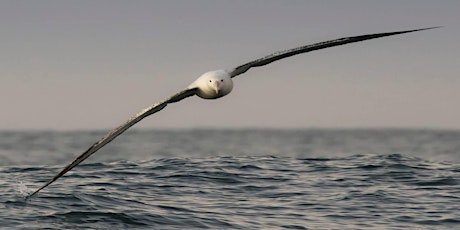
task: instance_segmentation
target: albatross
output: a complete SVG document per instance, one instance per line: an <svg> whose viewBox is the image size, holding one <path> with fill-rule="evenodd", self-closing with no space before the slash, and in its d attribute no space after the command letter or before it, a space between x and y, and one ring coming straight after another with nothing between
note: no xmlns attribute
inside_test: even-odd
<svg viewBox="0 0 460 230"><path fill-rule="evenodd" d="M174 103L195 95L204 99L216 99L224 96L230 93L233 87L233 78L246 72L253 67L258 67L266 65L278 60L300 54L331 47L373 39L401 34L431 29L440 27L431 27L419 29L381 33L363 35L341 38L312 44L273 53L269 55L253 61L244 64L229 70L216 70L207 72L199 77L186 88L167 98L144 109L120 125L109 132L85 151L42 186L24 198L26 200L33 196L65 174L125 131L132 126L146 117L158 112L163 109L169 104Z"/></svg>

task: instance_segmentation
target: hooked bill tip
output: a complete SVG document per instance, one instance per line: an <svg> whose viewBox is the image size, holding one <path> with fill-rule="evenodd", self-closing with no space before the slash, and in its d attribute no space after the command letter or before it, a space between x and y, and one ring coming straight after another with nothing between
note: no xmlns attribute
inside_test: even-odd
<svg viewBox="0 0 460 230"><path fill-rule="evenodd" d="M221 89L220 87L221 85L219 81L215 81L213 85L215 91L217 95L220 93Z"/></svg>

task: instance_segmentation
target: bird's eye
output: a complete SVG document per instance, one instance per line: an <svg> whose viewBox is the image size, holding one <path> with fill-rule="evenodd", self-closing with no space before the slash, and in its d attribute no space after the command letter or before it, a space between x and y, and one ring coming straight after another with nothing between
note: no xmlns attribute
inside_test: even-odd
<svg viewBox="0 0 460 230"><path fill-rule="evenodd" d="M221 83L222 82L225 80L221 79Z"/></svg>
<svg viewBox="0 0 460 230"><path fill-rule="evenodd" d="M212 82L212 80L209 80L209 82Z"/></svg>

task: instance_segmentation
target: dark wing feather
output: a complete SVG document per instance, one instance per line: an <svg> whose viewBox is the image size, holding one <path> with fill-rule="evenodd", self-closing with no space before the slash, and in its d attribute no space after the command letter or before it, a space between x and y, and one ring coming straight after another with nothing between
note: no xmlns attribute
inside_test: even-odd
<svg viewBox="0 0 460 230"><path fill-rule="evenodd" d="M91 155L104 146L110 142L129 128L144 118L157 112L161 110L167 106L167 104L177 102L187 97L195 95L196 91L196 88L190 88L182 91L170 97L143 110L119 126L108 133L79 156L71 163L64 168L50 180L41 187L34 192L29 195L24 199L27 199L33 196L46 187L55 181L76 166L86 159Z"/></svg>
<svg viewBox="0 0 460 230"><path fill-rule="evenodd" d="M317 50L356 42L388 36L425 30L436 28L439 27L432 27L428 28L393 32L372 34L342 38L313 44L299 47L292 49L277 52L259 59L250 62L237 67L229 73L232 78L245 72L249 70L250 68L255 67L263 66L275 61L295 55Z"/></svg>

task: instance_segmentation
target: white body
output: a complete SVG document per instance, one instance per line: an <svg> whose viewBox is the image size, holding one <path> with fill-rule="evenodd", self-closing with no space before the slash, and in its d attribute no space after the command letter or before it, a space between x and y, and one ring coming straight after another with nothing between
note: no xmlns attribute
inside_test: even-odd
<svg viewBox="0 0 460 230"><path fill-rule="evenodd" d="M222 97L228 94L232 91L233 86L233 82L228 72L224 70L216 70L214 71L210 71L203 74L190 85L189 88L197 88L196 95L202 98L207 99L214 99Z"/></svg>

